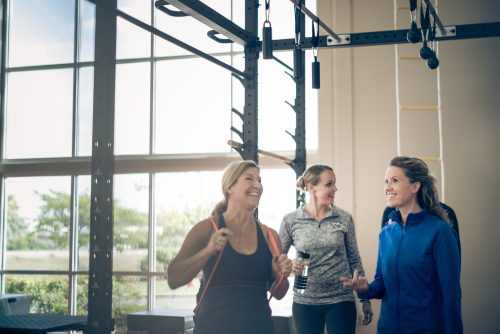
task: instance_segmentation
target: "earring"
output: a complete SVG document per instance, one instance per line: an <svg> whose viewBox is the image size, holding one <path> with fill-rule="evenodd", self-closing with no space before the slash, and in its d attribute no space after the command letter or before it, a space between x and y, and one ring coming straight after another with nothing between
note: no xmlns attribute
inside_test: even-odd
<svg viewBox="0 0 500 334"><path fill-rule="evenodd" d="M227 193L232 194L232 191L230 190L227 191L229 192Z"/></svg>

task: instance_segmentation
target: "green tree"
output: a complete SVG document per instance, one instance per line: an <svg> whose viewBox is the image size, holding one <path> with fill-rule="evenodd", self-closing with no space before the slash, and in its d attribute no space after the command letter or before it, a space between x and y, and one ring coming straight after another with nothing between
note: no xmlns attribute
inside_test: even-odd
<svg viewBox="0 0 500 334"><path fill-rule="evenodd" d="M54 245L54 248L59 249L64 249L68 246L69 238L68 239L70 224L70 218L71 196L63 192L56 191L49 189L49 194L41 194L35 190L35 192L44 203L41 208L41 213L38 217L39 223L36 230L40 233L50 233L50 238Z"/></svg>
<svg viewBox="0 0 500 334"><path fill-rule="evenodd" d="M48 245L38 239L34 232L28 232L28 223L25 222L24 218L19 217L18 211L19 207L13 195L8 195L7 200L7 250L34 250L47 249Z"/></svg>

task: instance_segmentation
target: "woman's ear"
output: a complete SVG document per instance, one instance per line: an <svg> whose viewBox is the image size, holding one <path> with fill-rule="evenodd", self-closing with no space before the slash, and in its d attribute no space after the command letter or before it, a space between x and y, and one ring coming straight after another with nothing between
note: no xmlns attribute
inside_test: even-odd
<svg viewBox="0 0 500 334"><path fill-rule="evenodd" d="M421 186L420 182L416 182L412 184L412 193L417 193L419 190Z"/></svg>

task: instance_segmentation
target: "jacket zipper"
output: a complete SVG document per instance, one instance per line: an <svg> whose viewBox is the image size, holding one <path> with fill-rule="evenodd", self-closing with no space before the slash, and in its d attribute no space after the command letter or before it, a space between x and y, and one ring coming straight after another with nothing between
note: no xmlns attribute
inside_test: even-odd
<svg viewBox="0 0 500 334"><path fill-rule="evenodd" d="M397 311L396 318L396 327L398 334L399 332L399 320L398 322L399 316L399 289L400 291L399 284L399 267L398 263L399 257L399 252L405 233L405 227L403 227L403 235L398 246L396 257L396 280L398 285L397 288L398 293L397 300L396 313Z"/></svg>

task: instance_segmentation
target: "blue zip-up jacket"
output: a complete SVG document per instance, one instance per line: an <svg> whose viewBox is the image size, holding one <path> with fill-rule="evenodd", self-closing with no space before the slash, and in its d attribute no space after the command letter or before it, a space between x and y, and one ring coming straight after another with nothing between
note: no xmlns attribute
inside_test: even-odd
<svg viewBox="0 0 500 334"><path fill-rule="evenodd" d="M388 216L395 222L382 229L379 235L379 249L375 279L369 286L369 290L363 293L358 293L358 297L362 299L382 299L381 311L377 326L378 334L443 333L450 334L463 333L461 313L460 261L457 243L457 236L455 231L443 221L433 216L424 208L421 212L408 215L405 229L401 222L401 213L397 210Z"/></svg>

